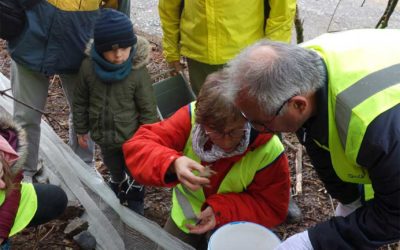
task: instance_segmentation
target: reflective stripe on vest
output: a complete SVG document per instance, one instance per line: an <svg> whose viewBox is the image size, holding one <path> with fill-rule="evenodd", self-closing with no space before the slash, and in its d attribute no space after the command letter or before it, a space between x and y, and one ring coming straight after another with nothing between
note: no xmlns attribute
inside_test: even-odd
<svg viewBox="0 0 400 250"><path fill-rule="evenodd" d="M357 157L364 135L369 124L380 114L399 104L400 98L400 45L400 30L356 30L324 35L302 45L305 47L313 49L319 53L325 61L328 71L328 110L329 132L329 149L333 166L337 175L344 181L355 183L371 183L366 169L357 164Z"/></svg>
<svg viewBox="0 0 400 250"><path fill-rule="evenodd" d="M249 151L239 161L234 164L222 181L217 192L218 193L236 192L237 193L242 192L250 185L258 171L269 165L277 159L284 152L284 147L277 136L273 136L267 143L258 147L254 151ZM187 232L186 224L196 222L196 217L200 212L202 206L205 201L205 196L203 190L191 191L179 184L174 188L173 197L173 204L171 212L171 216L175 223L182 231ZM192 138L190 134L184 149L184 155L200 163L199 157L194 152L192 148ZM192 128L195 123L194 112L194 101L190 106Z"/></svg>
<svg viewBox="0 0 400 250"><path fill-rule="evenodd" d="M10 231L9 236L10 237L14 235L24 229L30 222L34 216L36 212L37 208L37 198L36 193L32 184L28 183L21 183L21 198L19 204L18 210L12 227ZM2 190L0 190L0 206L2 205L5 199L5 192Z"/></svg>
<svg viewBox="0 0 400 250"><path fill-rule="evenodd" d="M352 114L352 110L366 100L384 90L399 84L400 74L400 64L397 64L372 73L368 75L351 86L337 95L335 117L341 143L346 148L350 122ZM396 104L394 101L389 106Z"/></svg>
<svg viewBox="0 0 400 250"><path fill-rule="evenodd" d="M187 190L185 186L181 185L182 189L184 190L185 194L178 188L174 188L174 194L176 197L177 201L179 204L186 219L187 220L192 221L196 220L197 216L185 195L191 195L191 191Z"/></svg>

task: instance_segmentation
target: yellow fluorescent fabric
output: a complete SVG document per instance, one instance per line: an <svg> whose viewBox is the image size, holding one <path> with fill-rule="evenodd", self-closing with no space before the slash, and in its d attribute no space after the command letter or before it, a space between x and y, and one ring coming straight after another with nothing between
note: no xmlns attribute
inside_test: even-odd
<svg viewBox="0 0 400 250"><path fill-rule="evenodd" d="M37 198L36 193L32 184L28 183L22 183L21 186L21 198L17 213L14 222L13 226L11 229L9 236L10 237L14 235L22 230L27 226L34 216L36 212L37 208Z"/></svg>
<svg viewBox="0 0 400 250"><path fill-rule="evenodd" d="M163 44L164 54L168 62L179 60L181 55L203 63L214 65L219 64L224 64L235 56L245 47L260 39L265 38L287 42L289 42L291 37L291 31L295 13L296 5L296 0L269 0L271 8L267 24L265 27L264 8L264 0L250 0L246 1L234 0L159 0L159 11L163 32ZM184 1L184 9L181 8Z"/></svg>
<svg viewBox="0 0 400 250"><path fill-rule="evenodd" d="M400 62L400 48L397 41L400 41L400 30L395 30L367 29L363 30L355 30L333 34L326 34L301 45L314 50L324 58L328 71L328 88L329 150L331 154L332 164L338 176L344 181L364 184L371 183L367 169L357 164L357 157L364 135L369 124L380 114L398 104L400 100L400 81L393 72L399 68ZM378 74L380 77L371 77ZM353 103L357 100L361 101Z"/></svg>
<svg viewBox="0 0 400 250"><path fill-rule="evenodd" d="M99 9L99 6L101 1L99 0L47 0L48 2L59 9L66 11L91 11Z"/></svg>

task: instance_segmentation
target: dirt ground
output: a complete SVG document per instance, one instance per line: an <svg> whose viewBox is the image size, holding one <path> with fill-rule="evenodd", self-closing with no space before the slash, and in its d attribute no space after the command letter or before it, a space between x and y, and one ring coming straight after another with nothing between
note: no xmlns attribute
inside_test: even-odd
<svg viewBox="0 0 400 250"><path fill-rule="evenodd" d="M332 216L336 202L332 200L321 183L312 167L305 151L303 151L302 160L303 164L302 173L302 193L297 194L296 190L295 165L298 142L294 135L290 134L284 134L284 143L291 167L291 178L294 198L301 209L303 217L300 222L289 224L285 223L275 229L274 230L281 239L285 239L294 234L302 231ZM80 249L77 245L63 234L63 230L68 222L64 220L57 220L38 227L26 229L21 233L12 239L13 249L68 249ZM68 127L67 118L69 109L64 97L61 86L57 77L50 85L46 110L50 114L44 119L47 120L59 136L66 142L68 137ZM145 202L145 216L150 219L156 221L159 225L163 225L169 214L169 210L171 205L170 196L170 190L165 188L160 188L148 187ZM159 73L166 70L166 64L162 56L161 49L158 38L154 37L146 36L152 42L151 61L148 68L155 81L158 81L164 77ZM10 58L5 48L5 42L0 40L0 71L9 78L10 74ZM97 149L96 158L96 165L98 170L107 179L108 173L102 162ZM381 249L396 249L396 247L386 247Z"/></svg>

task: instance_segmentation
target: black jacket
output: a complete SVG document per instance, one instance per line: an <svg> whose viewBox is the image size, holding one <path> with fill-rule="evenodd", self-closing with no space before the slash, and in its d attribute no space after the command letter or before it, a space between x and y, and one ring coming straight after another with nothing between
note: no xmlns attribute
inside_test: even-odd
<svg viewBox="0 0 400 250"><path fill-rule="evenodd" d="M383 113L370 123L364 136L356 162L367 169L375 192L375 198L368 201L361 207L347 217L333 217L329 220L318 224L309 230L309 236L314 249L375 249L382 245L398 241L400 237L400 104L397 105ZM327 190L332 197L337 199L344 204L352 202L361 196L360 185L342 181L336 174L333 168L329 152L316 145L315 140L328 147L328 137L327 86L317 91L318 99L318 115L308 120L297 133L299 139L305 146L313 164L319 176L324 183Z"/></svg>

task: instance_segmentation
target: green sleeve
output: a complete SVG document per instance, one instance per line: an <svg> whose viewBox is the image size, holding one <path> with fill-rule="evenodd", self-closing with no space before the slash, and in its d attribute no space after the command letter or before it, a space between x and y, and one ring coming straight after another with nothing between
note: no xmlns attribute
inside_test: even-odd
<svg viewBox="0 0 400 250"><path fill-rule="evenodd" d="M135 93L134 100L138 109L139 115L139 125L153 123L159 120L157 115L156 102L151 80L148 72L146 67L144 66L138 70L137 85Z"/></svg>

